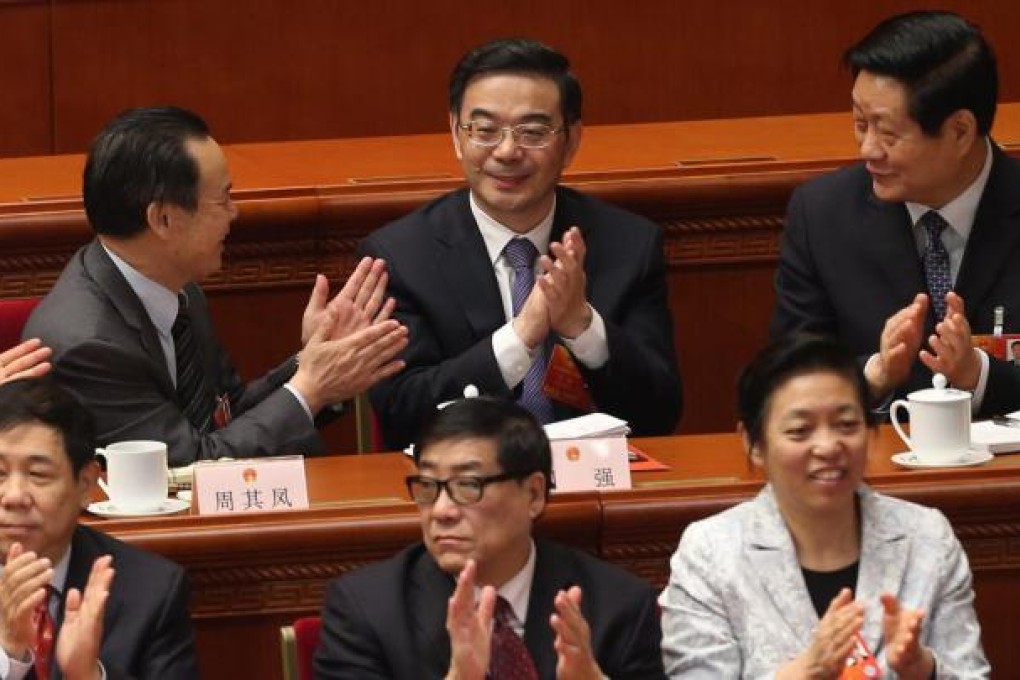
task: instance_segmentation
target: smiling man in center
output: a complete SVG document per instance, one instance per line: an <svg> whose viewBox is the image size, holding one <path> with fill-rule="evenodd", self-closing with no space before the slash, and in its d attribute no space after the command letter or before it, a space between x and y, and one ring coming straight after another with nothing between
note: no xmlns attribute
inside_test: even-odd
<svg viewBox="0 0 1020 680"><path fill-rule="evenodd" d="M579 149L582 131L580 86L563 55L530 39L504 39L487 43L464 56L450 76L449 119L454 150L463 168L468 187L448 194L370 235L362 244L363 253L387 258L390 294L398 301L395 316L410 329L405 372L376 386L371 395L389 449L412 442L437 403L460 397L469 383L483 394L516 399L544 423L572 416L591 407L628 420L635 435L671 434L681 413L681 388L675 353L660 229L649 221L558 184ZM553 356L555 367L574 365L587 388L549 398L543 376Z"/></svg>

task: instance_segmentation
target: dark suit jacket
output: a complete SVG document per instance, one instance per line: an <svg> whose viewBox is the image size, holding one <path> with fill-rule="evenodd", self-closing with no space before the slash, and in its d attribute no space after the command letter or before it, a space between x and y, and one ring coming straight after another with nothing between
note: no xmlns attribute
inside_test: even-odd
<svg viewBox="0 0 1020 680"><path fill-rule="evenodd" d="M109 678L127 678L171 680L191 680L199 677L194 646L194 638L188 608L188 590L183 569L162 557L134 548L118 540L87 527L78 526L72 537L70 562L64 592L73 587L83 591L93 563L99 556L112 555L115 575L105 610L102 643L99 655ZM59 626L63 618L63 603L61 603L57 634L59 640ZM53 679L63 678L54 663Z"/></svg>
<svg viewBox="0 0 1020 680"><path fill-rule="evenodd" d="M789 205L776 282L777 304L771 327L774 336L795 330L807 330L835 335L848 344L864 361L877 350L885 320L910 303L915 295L927 289L907 210L902 203L881 202L873 193L870 177L861 163L806 183L794 192ZM1005 306L1005 333L1020 333L1020 163L993 147L993 164L966 247L954 290L964 298L967 317L975 334L992 333L994 307ZM1000 413L1020 408L1020 369L992 358L982 414ZM931 386L931 373L918 361L902 393ZM926 336L934 331L934 316L929 313Z"/></svg>
<svg viewBox="0 0 1020 680"><path fill-rule="evenodd" d="M408 368L373 388L371 397L389 448L401 448L415 438L423 422L439 402L462 396L465 385L475 384L482 394L515 398L502 377L492 349L491 334L507 322L495 274L470 207L467 188L448 194L370 235L361 245L362 252L387 260L391 294L397 299L396 317L410 329L410 344L404 355ZM605 320L610 359L602 368L591 372L579 364L597 409L628 420L636 435L671 434L681 413L682 394L674 347L660 229L649 221L573 190L559 187L551 240L560 240L567 227L580 227L586 244L587 296ZM577 414L557 405L557 419Z"/></svg>
<svg viewBox="0 0 1020 680"><path fill-rule="evenodd" d="M32 314L22 336L39 337L54 350L54 373L60 382L75 392L96 418L100 444L133 439L153 439L168 443L171 465L181 465L204 459L319 452L322 446L312 422L294 396L280 389L297 367L292 358L261 379L244 385L215 337L204 295L195 283L186 288L192 325L205 365L207 382L219 395L230 394L234 421L227 427L201 435L181 413L158 334L142 304L100 244L95 241L76 252L51 291Z"/></svg>
<svg viewBox="0 0 1020 680"><path fill-rule="evenodd" d="M451 650L445 624L448 600L454 589L454 579L442 571L420 542L385 561L334 579L327 592L319 647L314 658L316 679L361 679L418 680L444 677L449 667ZM604 674L616 680L647 680L664 677L660 647L661 633L658 608L653 591L647 583L622 570L583 553L551 542L536 540L536 566L525 627L525 640L541 678L555 678L556 655L553 645L555 635L549 623L556 591L577 584L583 591L582 610L591 629L592 648Z"/></svg>

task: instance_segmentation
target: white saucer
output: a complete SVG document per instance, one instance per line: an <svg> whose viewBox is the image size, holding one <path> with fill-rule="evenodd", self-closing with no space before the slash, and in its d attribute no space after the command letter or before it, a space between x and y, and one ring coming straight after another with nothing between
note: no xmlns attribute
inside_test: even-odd
<svg viewBox="0 0 1020 680"><path fill-rule="evenodd" d="M157 516L177 513L190 508L190 503L184 500L173 498L168 498L158 509L150 511L127 511L119 509L109 501L94 502L89 505L87 509L90 513L104 517L124 517Z"/></svg>
<svg viewBox="0 0 1020 680"><path fill-rule="evenodd" d="M896 454L891 457L892 462L902 467L913 469L925 469L948 468L976 466L993 459L994 455L990 452L984 451L971 450L961 459L945 462L925 462L919 459L916 454L910 451Z"/></svg>

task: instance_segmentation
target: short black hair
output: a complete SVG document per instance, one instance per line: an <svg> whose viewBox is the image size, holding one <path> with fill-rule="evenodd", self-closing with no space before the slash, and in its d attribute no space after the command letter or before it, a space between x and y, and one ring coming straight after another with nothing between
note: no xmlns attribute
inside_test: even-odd
<svg viewBox="0 0 1020 680"><path fill-rule="evenodd" d="M192 213L198 206L199 169L196 160L186 148L188 140L203 140L209 138L209 129L205 122L193 112L177 107L153 107L126 110L109 122L93 141L89 150L83 174L83 191L85 208L88 220L96 233L118 237L128 237L145 230L147 208L152 202L176 205Z"/></svg>
<svg viewBox="0 0 1020 680"><path fill-rule="evenodd" d="M529 411L512 401L484 396L459 399L437 411L425 425L414 447L415 462L419 463L422 454L436 443L473 439L491 440L495 443L500 471L522 480L535 472L541 472L546 480L546 497L552 487L552 461L550 444L543 428Z"/></svg>
<svg viewBox="0 0 1020 680"><path fill-rule="evenodd" d="M741 374L738 381L738 416L745 429L750 445L755 446L763 441L766 420L774 393L793 378L813 373L829 373L841 376L852 384L867 427L875 426L875 417L869 406L868 386L854 354L843 344L831 337L806 333L796 333L778 338L762 349Z"/></svg>
<svg viewBox="0 0 1020 680"><path fill-rule="evenodd" d="M8 432L25 424L40 424L52 429L61 435L64 451L70 460L73 473L76 477L86 464L95 459L96 429L92 415L73 394L59 384L50 376L28 378L11 381L0 385L0 432Z"/></svg>
<svg viewBox="0 0 1020 680"><path fill-rule="evenodd" d="M451 75L449 85L449 100L450 112L458 119L465 91L473 79L493 73L513 73L539 76L550 79L557 85L560 96L561 112L566 125L571 125L581 120L582 98L580 83L570 69L570 63L567 57L548 46L529 38L504 38L491 41L470 51L458 62Z"/></svg>
<svg viewBox="0 0 1020 680"><path fill-rule="evenodd" d="M996 58L993 50L978 28L955 13L942 11L917 11L894 16L882 22L845 53L843 61L855 78L862 71L893 78L903 84L908 93L908 111L926 135L936 136L947 117L959 110L971 110L977 121L980 135L988 135L993 125L998 97L998 80Z"/></svg>

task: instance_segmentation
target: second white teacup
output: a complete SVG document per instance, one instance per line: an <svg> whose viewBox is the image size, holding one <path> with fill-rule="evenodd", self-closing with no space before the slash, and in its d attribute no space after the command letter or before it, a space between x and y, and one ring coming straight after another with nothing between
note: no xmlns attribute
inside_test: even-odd
<svg viewBox="0 0 1020 680"><path fill-rule="evenodd" d="M157 510L166 502L168 490L167 444L157 441L135 440L113 443L104 448L97 448L96 452L107 460L107 482L100 479L98 483L118 511L143 513Z"/></svg>
<svg viewBox="0 0 1020 680"><path fill-rule="evenodd" d="M910 393L906 400L899 399L893 402L890 409L890 418L897 433L922 463L945 464L961 461L968 454L970 447L971 407L971 393L951 388L935 387ZM897 415L900 409L908 410L910 421L910 437L905 434Z"/></svg>

